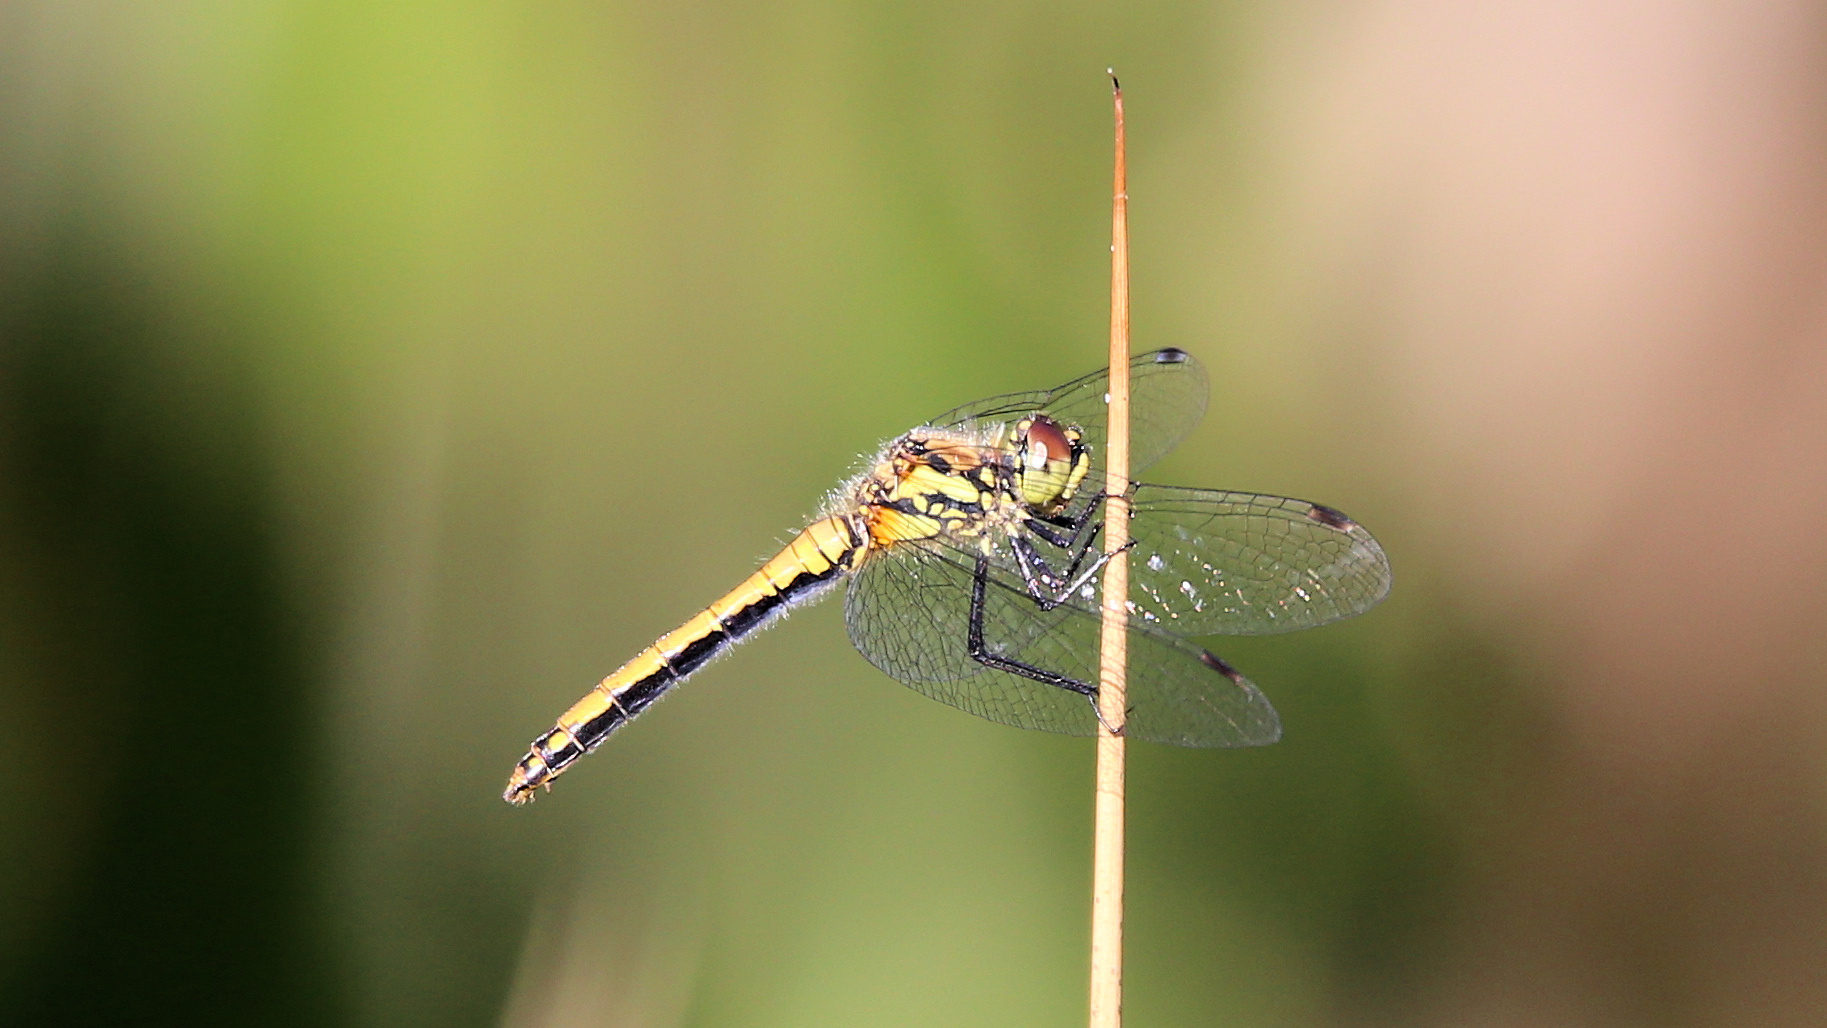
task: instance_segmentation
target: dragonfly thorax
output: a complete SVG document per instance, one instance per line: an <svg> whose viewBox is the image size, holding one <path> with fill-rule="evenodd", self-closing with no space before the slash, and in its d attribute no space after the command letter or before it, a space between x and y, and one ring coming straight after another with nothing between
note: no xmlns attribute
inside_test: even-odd
<svg viewBox="0 0 1827 1028"><path fill-rule="evenodd" d="M1005 427L987 438L946 428L917 428L889 444L872 469L857 482L851 501L861 513L872 541L880 545L939 536L974 537L1018 524L1031 516L1053 514L1071 499L1089 469L1090 460L1079 431L1037 414Z"/></svg>

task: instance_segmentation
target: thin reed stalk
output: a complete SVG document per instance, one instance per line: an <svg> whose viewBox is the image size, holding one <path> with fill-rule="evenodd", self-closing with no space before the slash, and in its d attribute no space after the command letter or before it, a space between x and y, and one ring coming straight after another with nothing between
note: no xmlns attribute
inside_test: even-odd
<svg viewBox="0 0 1827 1028"><path fill-rule="evenodd" d="M1112 555L1103 572L1099 702L1102 719L1097 742L1089 1028L1120 1028L1122 1003L1125 783L1125 739L1119 732L1126 716L1127 571L1129 459L1129 329L1126 167L1123 103L1120 84L1112 71L1115 141L1112 237L1111 314L1109 362L1108 433L1105 441L1106 481L1105 552Z"/></svg>

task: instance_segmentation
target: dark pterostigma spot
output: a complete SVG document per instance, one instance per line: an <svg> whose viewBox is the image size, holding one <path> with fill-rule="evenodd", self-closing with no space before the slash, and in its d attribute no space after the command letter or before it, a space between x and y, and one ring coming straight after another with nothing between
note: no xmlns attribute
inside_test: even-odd
<svg viewBox="0 0 1827 1028"><path fill-rule="evenodd" d="M1170 347L1159 350L1155 356L1155 362L1162 364L1172 364L1185 362L1189 356L1185 351Z"/></svg>
<svg viewBox="0 0 1827 1028"><path fill-rule="evenodd" d="M1217 671L1235 683L1241 685L1243 681L1243 675L1222 659L1209 651L1202 650L1200 654L1201 661L1209 667Z"/></svg>
<svg viewBox="0 0 1827 1028"><path fill-rule="evenodd" d="M1355 522L1341 511L1320 504L1312 504L1307 514L1309 518L1336 530L1347 531L1355 527Z"/></svg>

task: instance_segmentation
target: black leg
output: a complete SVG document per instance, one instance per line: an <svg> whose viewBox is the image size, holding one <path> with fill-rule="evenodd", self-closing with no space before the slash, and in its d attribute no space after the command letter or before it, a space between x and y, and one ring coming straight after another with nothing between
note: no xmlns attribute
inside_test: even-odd
<svg viewBox="0 0 1827 1028"><path fill-rule="evenodd" d="M1077 544L1076 534L1063 533L1058 528L1052 527L1052 523L1041 519L1032 519L1025 523L1029 532L1058 549L1071 551Z"/></svg>
<svg viewBox="0 0 1827 1028"><path fill-rule="evenodd" d="M1075 545L1078 534L1086 525L1094 520L1100 511L1100 505L1107 496L1106 492L1100 491L1086 497L1083 505L1076 514L1060 514L1047 517L1036 517L1031 520L1071 532L1072 543L1054 542L1054 545L1067 548Z"/></svg>
<svg viewBox="0 0 1827 1028"><path fill-rule="evenodd" d="M1112 726L1105 721L1097 701L1098 689L1095 685L990 652L984 643L984 624L989 574L989 558L979 554L974 569L970 614L967 639L967 652L972 659L988 667L1083 695L1089 700L1094 714L1101 725L1114 734L1121 734L1121 728Z"/></svg>
<svg viewBox="0 0 1827 1028"><path fill-rule="evenodd" d="M1072 555L1072 561L1063 572L1058 572L1023 534L1012 535L1010 544L1022 572L1028 593L1043 610L1051 610L1066 602L1108 562L1113 554L1100 553L1088 569L1083 565L1093 550L1099 532L1095 528ZM1124 546L1125 551L1134 546L1136 541L1132 540Z"/></svg>
<svg viewBox="0 0 1827 1028"><path fill-rule="evenodd" d="M1109 560L1109 555L1101 555L1090 569L1080 572L1093 549L1104 522L1098 515L1107 493L1100 491L1086 497L1077 514L1062 514L1049 517L1030 517L1023 526L1027 533L1064 552L1070 559L1063 573L1054 571L1051 563L1023 538L1016 537L1016 551L1031 594L1046 609L1057 607Z"/></svg>
<svg viewBox="0 0 1827 1028"><path fill-rule="evenodd" d="M1075 532L1088 522L1101 513L1103 501L1111 496L1108 492L1101 489L1079 498L1083 504L1075 514L1064 513L1046 517L1038 517L1034 520ZM1124 494L1126 498L1132 496L1137 484L1133 482Z"/></svg>

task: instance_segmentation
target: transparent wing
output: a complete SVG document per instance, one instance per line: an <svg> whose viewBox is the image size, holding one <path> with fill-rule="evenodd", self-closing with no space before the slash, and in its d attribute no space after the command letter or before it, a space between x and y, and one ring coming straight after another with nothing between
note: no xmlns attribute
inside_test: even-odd
<svg viewBox="0 0 1827 1028"><path fill-rule="evenodd" d="M1301 500L1275 496L1141 484L1134 490L1130 531L1136 545L1129 555L1130 603L1137 619L1182 637L1221 634L1273 634L1317 626L1364 612L1388 595L1392 576L1385 552L1368 531L1338 511Z"/></svg>
<svg viewBox="0 0 1827 1028"><path fill-rule="evenodd" d="M1131 626L1174 636L1279 634L1326 624L1367 611L1386 596L1393 581L1386 555L1371 533L1339 511L1303 500L1270 495L1139 484L1132 491L1131 539L1136 543L1129 556ZM1028 576L1006 539L991 550L991 577L1006 589L1026 594ZM1026 532L1028 542L1060 579L1077 580L1069 571L1074 555ZM1101 574L1090 574L1064 602L1096 617L1101 604Z"/></svg>
<svg viewBox="0 0 1827 1028"><path fill-rule="evenodd" d="M853 643L872 664L927 696L994 722L1065 734L1093 735L1098 727L1089 698L1069 689L985 666L971 656L969 646L974 556L938 543L904 543L878 553L850 580L844 611ZM1132 623L1129 635L1129 713L1126 731L1132 738L1195 747L1262 745L1279 739L1279 721L1271 705L1252 684L1206 651L1164 632ZM1001 574L992 574L985 585L983 645L987 652L1084 683L1096 683L1100 626L1096 615L1071 603L1044 611L1019 584L1011 586Z"/></svg>
<svg viewBox="0 0 1827 1028"><path fill-rule="evenodd" d="M1169 348L1135 356L1131 361L1131 473L1136 473L1157 461L1195 427L1205 412L1210 387L1203 366L1187 352ZM985 425L1010 421L1026 413L1044 412L1056 420L1082 428L1094 459L1086 480L1092 490L1103 488L1104 477L1103 450L1106 438L1108 369L1101 369L1053 389L1007 394L966 404L936 418L930 424L941 427Z"/></svg>

